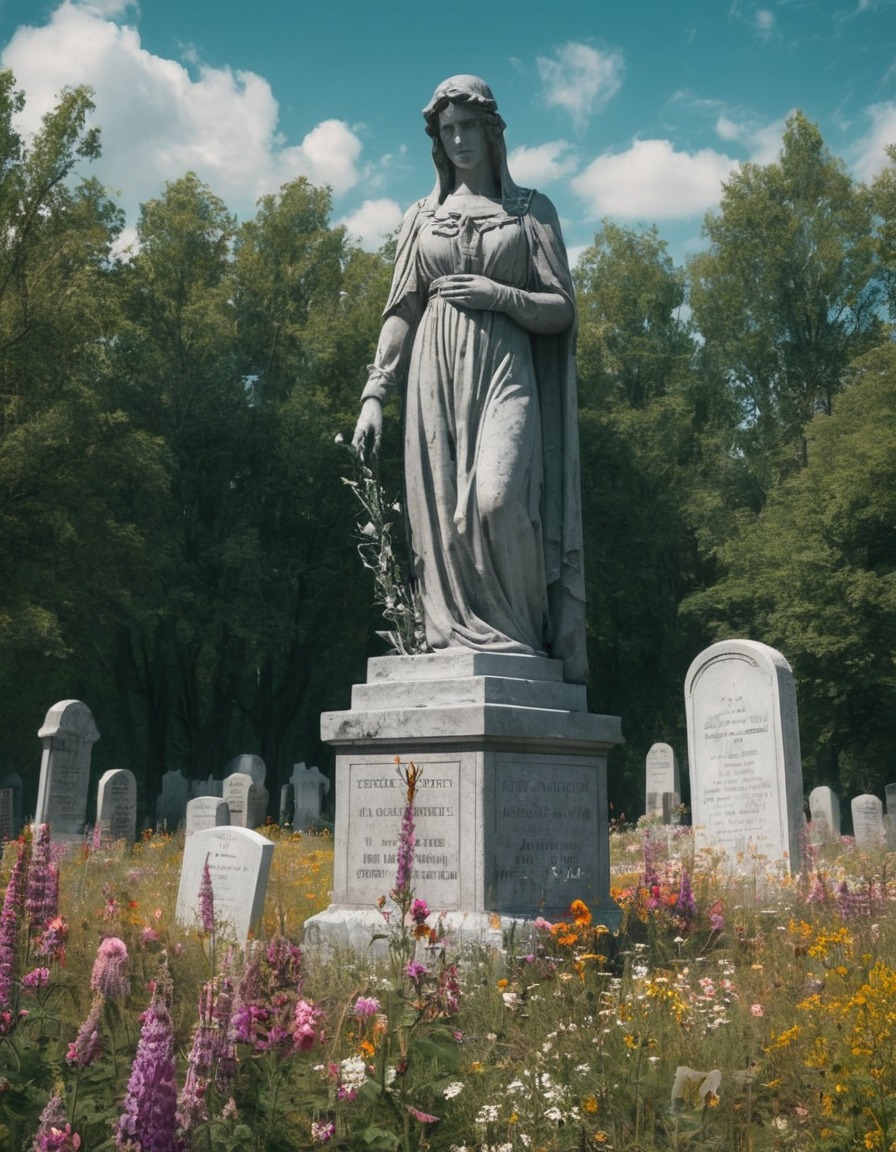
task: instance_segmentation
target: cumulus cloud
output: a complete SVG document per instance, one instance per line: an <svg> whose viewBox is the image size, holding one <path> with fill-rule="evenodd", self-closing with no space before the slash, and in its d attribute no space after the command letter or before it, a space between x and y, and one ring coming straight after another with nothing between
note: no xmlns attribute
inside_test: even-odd
<svg viewBox="0 0 896 1152"><path fill-rule="evenodd" d="M513 149L508 156L508 164L514 180L525 186L541 187L570 175L577 169L577 159L570 153L571 145L563 139L532 147L522 146Z"/></svg>
<svg viewBox="0 0 896 1152"><path fill-rule="evenodd" d="M757 124L751 121L737 121L722 113L718 118L716 124L716 132L723 141L740 143L748 150L750 160L755 163L764 165L777 161L781 150L782 139L787 117L783 117L772 122L764 124Z"/></svg>
<svg viewBox="0 0 896 1152"><path fill-rule="evenodd" d="M344 225L349 233L360 241L361 247L368 251L374 251L380 247L388 235L396 229L401 222L402 210L399 204L392 199L383 198L364 201L358 209L336 222Z"/></svg>
<svg viewBox="0 0 896 1152"><path fill-rule="evenodd" d="M889 101L869 106L866 112L871 122L869 130L861 137L855 150L853 167L858 177L865 182L871 180L890 162L885 149L896 143L896 101Z"/></svg>
<svg viewBox="0 0 896 1152"><path fill-rule="evenodd" d="M267 80L251 72L195 65L192 73L181 63L151 54L142 47L137 29L105 18L128 10L127 0L94 0L86 7L65 0L42 27L20 26L2 52L2 65L12 69L28 100L19 127L27 133L39 127L41 117L54 106L58 94L65 85L89 84L95 91L95 121L102 128L103 158L90 169L108 186L132 219L140 202L160 194L165 182L192 170L236 212L249 213L258 197L303 174L316 184L329 184L337 195L357 184L361 141L348 125L335 119L317 124L298 145L288 145L277 131L278 106Z"/></svg>
<svg viewBox="0 0 896 1152"><path fill-rule="evenodd" d="M571 181L573 190L584 201L595 219L605 216L632 219L683 219L702 213L719 202L722 182L731 176L737 162L724 154L706 148L692 154L677 151L667 139L636 140L627 152L601 155Z"/></svg>
<svg viewBox="0 0 896 1152"><path fill-rule="evenodd" d="M622 84L623 56L620 50L604 52L582 43L569 42L555 49L554 58L538 57L536 63L543 87L543 98L548 105L564 108L578 125L584 124L590 115L600 111L618 91Z"/></svg>

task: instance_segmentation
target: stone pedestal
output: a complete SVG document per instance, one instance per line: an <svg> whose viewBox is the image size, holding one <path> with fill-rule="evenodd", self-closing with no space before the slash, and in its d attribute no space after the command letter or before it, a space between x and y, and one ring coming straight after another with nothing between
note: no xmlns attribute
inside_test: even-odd
<svg viewBox="0 0 896 1152"><path fill-rule="evenodd" d="M586 901L596 921L615 925L619 911L610 899L606 763L607 750L622 741L619 718L588 714L584 687L563 683L561 663L545 658L456 650L420 656L370 659L366 684L354 687L351 711L322 715L322 737L336 748L336 812L333 903L306 924L306 942L367 947L372 934L385 929L375 903L395 885L397 839L404 803L404 787L396 769L395 758L423 769L415 802L415 892L460 940L500 943L502 931L514 922L565 918L574 898Z"/></svg>

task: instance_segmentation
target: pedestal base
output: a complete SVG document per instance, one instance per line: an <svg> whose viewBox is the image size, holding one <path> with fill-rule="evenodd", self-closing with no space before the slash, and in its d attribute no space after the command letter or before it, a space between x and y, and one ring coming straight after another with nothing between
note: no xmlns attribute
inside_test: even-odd
<svg viewBox="0 0 896 1152"><path fill-rule="evenodd" d="M414 892L465 941L500 942L502 931L514 924L567 917L570 903L579 898L590 906L594 920L614 927L620 913L609 897L609 838L606 793L606 756L609 748L622 741L619 719L587 713L584 687L563 683L561 663L544 658L476 652L460 649L425 656L376 658L369 662L367 683L354 688L351 711L322 715L322 737L336 747L336 813L333 902L327 911L307 922L306 940L359 946L386 927L375 906L395 884L397 842L405 791L394 761L413 762L421 771L415 804Z"/></svg>

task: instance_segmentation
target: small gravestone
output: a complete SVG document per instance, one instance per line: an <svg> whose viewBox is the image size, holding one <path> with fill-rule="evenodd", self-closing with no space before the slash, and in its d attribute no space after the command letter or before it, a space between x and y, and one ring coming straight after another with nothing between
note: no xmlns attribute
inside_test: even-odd
<svg viewBox="0 0 896 1152"><path fill-rule="evenodd" d="M205 780L192 780L190 783L190 795L191 799L203 797L216 797L220 799L222 795L222 781L216 779L211 775Z"/></svg>
<svg viewBox="0 0 896 1152"><path fill-rule="evenodd" d="M266 778L266 765L262 758L253 754L241 754L230 761L225 769L224 777L236 774L250 775L254 782L264 785Z"/></svg>
<svg viewBox="0 0 896 1152"><path fill-rule="evenodd" d="M886 844L882 802L876 795L864 794L851 799L851 810L856 848L861 851L881 851Z"/></svg>
<svg viewBox="0 0 896 1152"><path fill-rule="evenodd" d="M306 768L303 762L294 766L291 782L294 789L295 806L293 823L298 827L305 827L320 820L322 797L329 791L330 783L327 777L316 767Z"/></svg>
<svg viewBox="0 0 896 1152"><path fill-rule="evenodd" d="M14 838L16 834L15 829L13 797L13 790L9 788L0 788L0 842Z"/></svg>
<svg viewBox="0 0 896 1152"><path fill-rule="evenodd" d="M281 792L279 822L283 826L292 826L295 815L295 788L291 781L281 786Z"/></svg>
<svg viewBox="0 0 896 1152"><path fill-rule="evenodd" d="M232 826L248 828L256 828L265 823L268 794L262 783L254 781L248 774L234 773L226 778L223 783L223 798L230 808L230 821Z"/></svg>
<svg viewBox="0 0 896 1152"><path fill-rule="evenodd" d="M818 786L809 793L810 825L810 839L813 844L820 845L839 841L841 833L840 800L829 786Z"/></svg>
<svg viewBox="0 0 896 1152"><path fill-rule="evenodd" d="M896 850L896 784L890 784L885 786L886 812L884 819L887 848L890 852Z"/></svg>
<svg viewBox="0 0 896 1152"><path fill-rule="evenodd" d="M664 795L670 793L680 797L680 777L678 761L671 746L665 743L654 743L649 750L646 759L646 798L645 815L649 818L663 818L664 823L671 823L664 817ZM670 806L675 807L680 801L675 799Z"/></svg>
<svg viewBox="0 0 896 1152"><path fill-rule="evenodd" d="M137 784L133 773L126 769L109 770L101 777L98 787L96 821L102 833L113 841L124 840L132 844L136 837Z"/></svg>
<svg viewBox="0 0 896 1152"><path fill-rule="evenodd" d="M691 792L695 847L720 850L731 868L748 855L759 856L772 865L799 868L804 825L802 775L795 686L789 664L778 651L755 641L735 639L713 644L693 661L687 673L685 688Z"/></svg>
<svg viewBox="0 0 896 1152"><path fill-rule="evenodd" d="M228 826L231 822L229 805L224 800L214 796L200 796L188 802L186 812L185 835L189 837L199 831L222 826Z"/></svg>
<svg viewBox="0 0 896 1152"><path fill-rule="evenodd" d="M165 773L162 779L162 792L156 803L156 818L158 826L169 832L175 832L183 821L189 796L189 782L179 770L172 770Z"/></svg>
<svg viewBox="0 0 896 1152"><path fill-rule="evenodd" d="M35 824L49 824L53 839L73 839L81 837L85 828L92 746L100 737L89 708L80 701L66 700L55 704L47 713L44 724L38 733L43 745Z"/></svg>
<svg viewBox="0 0 896 1152"><path fill-rule="evenodd" d="M216 921L224 933L239 942L245 941L261 919L274 847L273 843L251 829L229 826L197 831L186 840L176 907L177 922L191 928L196 926L199 913L199 893L204 867L207 859L212 885Z"/></svg>
<svg viewBox="0 0 896 1152"><path fill-rule="evenodd" d="M22 806L23 786L21 776L17 773L13 772L7 774L0 782L0 789L9 789L12 793L12 809L13 837L17 836L21 830L23 817Z"/></svg>

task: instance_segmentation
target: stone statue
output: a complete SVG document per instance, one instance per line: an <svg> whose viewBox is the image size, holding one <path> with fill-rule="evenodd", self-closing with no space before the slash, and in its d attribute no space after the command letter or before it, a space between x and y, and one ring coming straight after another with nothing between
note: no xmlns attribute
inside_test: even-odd
<svg viewBox="0 0 896 1152"><path fill-rule="evenodd" d="M441 83L423 112L437 174L434 191L409 209L400 228L394 274L374 364L370 368L352 444L368 460L377 450L382 426L382 402L391 388L405 387L405 484L414 572L422 600L428 645L435 651L458 647L492 652L548 655L563 660L566 681L582 681L586 675L581 509L574 353L576 321L573 285L555 208L542 194L516 186L508 171L503 121L489 87L477 77L460 75Z"/></svg>

